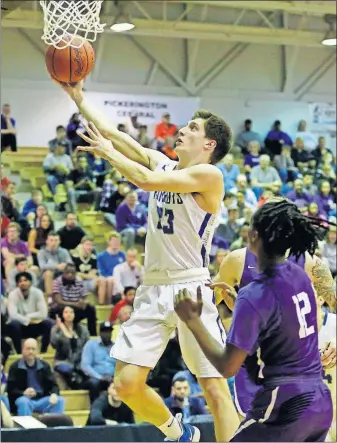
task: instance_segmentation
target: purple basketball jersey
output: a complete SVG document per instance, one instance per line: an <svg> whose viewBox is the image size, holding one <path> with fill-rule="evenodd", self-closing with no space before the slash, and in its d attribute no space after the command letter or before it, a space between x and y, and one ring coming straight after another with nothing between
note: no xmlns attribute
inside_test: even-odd
<svg viewBox="0 0 337 443"><path fill-rule="evenodd" d="M267 278L265 274L259 274L254 281L239 291L233 315L233 321L226 341L246 351L251 357L260 347L261 359L263 363L260 374L264 379L263 383L271 379L280 377L284 380L290 377L314 375L321 379L321 364L318 346L317 321L317 310L315 296L310 279L302 269L291 261L287 261L274 267L273 276ZM255 377L250 368L247 368L251 376Z"/></svg>

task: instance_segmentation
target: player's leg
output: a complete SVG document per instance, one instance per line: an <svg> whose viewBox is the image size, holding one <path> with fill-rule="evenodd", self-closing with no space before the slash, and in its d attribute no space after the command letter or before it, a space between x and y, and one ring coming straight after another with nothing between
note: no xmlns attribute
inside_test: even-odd
<svg viewBox="0 0 337 443"><path fill-rule="evenodd" d="M214 420L216 440L220 442L229 441L234 434L239 425L239 420L230 392L228 385L227 380L222 377L206 358L192 334L186 326L186 325L179 321L178 324L179 340L184 360L192 373L196 375L201 386L204 392L205 398L213 416ZM219 342L224 344L225 334L217 309L213 301L213 292L208 288L203 285L203 309L201 318L209 331ZM188 289L193 297L196 297L196 291L200 283L188 283Z"/></svg>
<svg viewBox="0 0 337 443"><path fill-rule="evenodd" d="M176 318L171 301L171 309L166 297L172 298L171 290L165 291L165 287L155 286L141 286L137 291L134 303L134 310L130 319L122 325L115 344L112 349L112 355L117 361L114 377L115 387L120 398L138 415L161 430L170 440L189 441L199 441L200 433L198 429L189 425L182 425L171 413L157 393L145 383L150 370L154 368L165 349L170 337L176 326Z"/></svg>

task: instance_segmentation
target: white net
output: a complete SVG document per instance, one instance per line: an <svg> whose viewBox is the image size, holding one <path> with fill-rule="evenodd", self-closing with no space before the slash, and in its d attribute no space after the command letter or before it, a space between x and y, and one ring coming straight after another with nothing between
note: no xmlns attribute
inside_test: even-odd
<svg viewBox="0 0 337 443"><path fill-rule="evenodd" d="M99 16L103 0L92 1L88 0L64 1L65 0L53 1L49 0L45 1L40 0L40 4L43 10L44 16L44 26L42 39L46 44L51 45L57 48L64 48L68 46L78 48L83 45L84 39L92 42L96 40L97 34L103 32L105 24L101 24Z"/></svg>

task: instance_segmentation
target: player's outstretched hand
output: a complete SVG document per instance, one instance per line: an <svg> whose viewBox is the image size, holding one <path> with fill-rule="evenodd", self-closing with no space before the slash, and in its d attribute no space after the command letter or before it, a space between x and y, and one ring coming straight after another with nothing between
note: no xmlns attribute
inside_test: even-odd
<svg viewBox="0 0 337 443"><path fill-rule="evenodd" d="M114 148L112 144L108 139L104 138L92 122L88 123L90 124L84 126L89 136L87 136L80 132L76 133L84 140L91 145L89 146L79 146L76 148L80 151L85 151L90 152L99 156L107 160L109 159L109 156Z"/></svg>
<svg viewBox="0 0 337 443"><path fill-rule="evenodd" d="M336 347L331 344L332 343L327 343L324 348L321 352L321 358L322 364L324 369L330 369L336 366Z"/></svg>
<svg viewBox="0 0 337 443"><path fill-rule="evenodd" d="M231 286L224 282L209 282L211 283L206 283L206 286L210 287L210 289L214 290L216 296L218 296L222 298L225 302L228 308L232 311L234 310L235 301L237 297L237 294L235 289Z"/></svg>
<svg viewBox="0 0 337 443"><path fill-rule="evenodd" d="M202 297L201 288L200 285L197 289L197 302L193 301L189 292L186 288L179 291L175 298L175 306L174 304L175 311L181 320L188 325L191 321L192 322L200 317L202 310Z"/></svg>
<svg viewBox="0 0 337 443"><path fill-rule="evenodd" d="M84 80L82 80L76 83L66 83L58 81L56 78L50 75L51 78L53 82L59 86L75 101L76 101L80 100L83 96L83 90Z"/></svg>

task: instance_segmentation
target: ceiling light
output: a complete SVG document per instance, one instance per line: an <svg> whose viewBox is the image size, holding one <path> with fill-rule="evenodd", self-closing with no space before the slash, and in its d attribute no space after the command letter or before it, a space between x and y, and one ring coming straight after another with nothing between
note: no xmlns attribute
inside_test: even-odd
<svg viewBox="0 0 337 443"><path fill-rule="evenodd" d="M115 1L115 5L118 9L118 11L113 24L110 28L112 31L117 32L124 32L132 30L135 26L132 22L131 19L130 14L127 13L124 5L120 5L118 1Z"/></svg>
<svg viewBox="0 0 337 443"><path fill-rule="evenodd" d="M336 46L336 25L335 27L336 21L336 15L330 14L328 14L324 16L325 23L326 22L329 26L329 30L321 43L326 46Z"/></svg>

